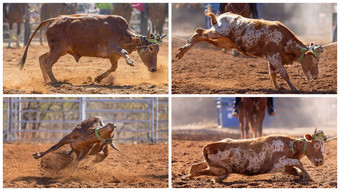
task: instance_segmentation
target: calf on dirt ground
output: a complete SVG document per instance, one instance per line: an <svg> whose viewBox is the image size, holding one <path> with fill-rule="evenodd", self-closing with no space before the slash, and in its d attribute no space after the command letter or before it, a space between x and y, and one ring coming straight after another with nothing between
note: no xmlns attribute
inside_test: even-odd
<svg viewBox="0 0 340 191"><path fill-rule="evenodd" d="M314 135L306 134L304 139L297 139L287 136L268 136L259 138L242 140L225 139L219 142L209 144L204 147L203 152L205 161L192 165L190 169L189 174L182 177L184 179L203 175L216 176L215 182L222 182L229 174L234 173L246 175L255 175L259 174L280 172L286 174L297 176L305 180L312 180L300 161L301 158L306 155L311 162L316 166L320 166L324 164L324 143L327 139L327 137L320 129L319 131L315 130Z"/></svg>
<svg viewBox="0 0 340 191"><path fill-rule="evenodd" d="M71 149L68 153L76 152L76 161L78 162L85 158L88 155L94 155L97 157L91 162L96 163L103 161L107 157L109 153L109 149L108 145L119 151L119 150L113 143L113 137L114 129L117 128L115 123L109 123L106 125L104 125L102 117L96 116L87 119L78 124L72 132L64 137L56 144L46 151L39 153L34 153L33 156L36 160L44 156L50 152L55 151L61 147L66 144L70 145Z"/></svg>
<svg viewBox="0 0 340 191"><path fill-rule="evenodd" d="M36 29L30 39L26 47L24 54L19 63L22 70L26 60L28 48L34 36L41 27L48 25L46 34L50 50L39 57L39 61L44 80L47 84L49 78L52 83L58 83L52 72L52 68L59 58L67 54L71 54L77 62L83 56L92 57L109 58L111 63L111 68L106 71L95 78L95 82L99 82L117 69L117 62L120 57L124 57L128 65L134 66L134 62L130 58L128 54L137 50L140 57L151 73L157 71L157 55L159 51L159 44L166 35L160 36L156 34L150 34L150 30L147 36L143 36L138 34L132 30L126 20L120 16L110 15L74 14L76 15L63 15L43 21Z"/></svg>
<svg viewBox="0 0 340 191"><path fill-rule="evenodd" d="M298 61L301 65L304 73L308 81L317 79L320 55L323 51L323 47L312 43L309 45L303 43L294 33L281 23L277 21L268 21L261 19L253 19L245 18L239 15L231 13L226 13L216 17L208 8L206 15L211 17L212 28L208 29L204 29L198 28L193 35L187 42L186 45L182 46L176 54L176 58L181 59L187 51L189 51L196 43L203 41L210 43L219 48L226 49L235 49L247 56L260 57L268 60L268 66L272 81L273 84L276 89L281 89L276 80L277 71L287 83L292 90L297 90L290 80L284 65L291 65L294 61Z"/></svg>

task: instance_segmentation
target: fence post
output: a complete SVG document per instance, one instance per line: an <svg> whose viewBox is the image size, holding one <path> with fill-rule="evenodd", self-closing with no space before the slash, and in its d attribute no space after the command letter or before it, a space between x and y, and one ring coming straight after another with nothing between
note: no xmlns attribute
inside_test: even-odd
<svg viewBox="0 0 340 191"><path fill-rule="evenodd" d="M87 101L86 97L82 97L81 100L81 104L80 102L81 106L81 121L85 120L87 116L87 111L86 113L87 109Z"/></svg>
<svg viewBox="0 0 340 191"><path fill-rule="evenodd" d="M21 97L19 97L18 100L18 112L17 110L18 118L18 133L17 131L18 139L22 138L21 137L21 109L22 111Z"/></svg>
<svg viewBox="0 0 340 191"><path fill-rule="evenodd" d="M154 108L155 102L155 98L152 98L152 105L151 103L152 111L152 118L151 122L152 130L152 143L155 143L155 131L154 133L155 127L155 115L154 117L155 113L155 106Z"/></svg>
<svg viewBox="0 0 340 191"><path fill-rule="evenodd" d="M9 141L9 136L10 130L9 132L10 126L10 98L7 98L7 122L6 127L7 125L6 134L7 134L6 136L7 144Z"/></svg>
<svg viewBox="0 0 340 191"><path fill-rule="evenodd" d="M156 97L156 144L158 144L158 139L159 133L158 135L159 131L158 133L159 127L159 97Z"/></svg>

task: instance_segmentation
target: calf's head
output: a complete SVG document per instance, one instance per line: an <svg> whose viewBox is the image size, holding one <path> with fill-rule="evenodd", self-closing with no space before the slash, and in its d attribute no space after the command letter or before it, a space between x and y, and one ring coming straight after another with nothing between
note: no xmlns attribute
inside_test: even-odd
<svg viewBox="0 0 340 191"><path fill-rule="evenodd" d="M119 149L114 145L113 140L114 135L114 131L117 127L118 126L114 123L111 123L111 122L98 129L98 135L96 135L99 140L106 143L109 143L111 147L119 151Z"/></svg>
<svg viewBox="0 0 340 191"><path fill-rule="evenodd" d="M159 51L159 47L158 43L161 43L162 39L167 35L160 36L156 34L150 34L150 30L149 29L147 36L143 38L146 40L142 40L142 46L140 47L138 47L138 53L141 58L143 62L148 68L149 72L153 72L157 71L157 56Z"/></svg>
<svg viewBox="0 0 340 191"><path fill-rule="evenodd" d="M308 81L317 79L318 77L318 69L319 65L320 55L323 51L323 50L322 46L315 45L314 43L311 43L311 45L307 47L303 48L301 48L300 47L301 55L298 61L301 63L303 71Z"/></svg>
<svg viewBox="0 0 340 191"><path fill-rule="evenodd" d="M316 166L320 166L324 164L324 143L327 139L327 136L321 130L317 131L317 128L313 134L314 135L306 134L305 137L307 146L306 147L305 153L309 160Z"/></svg>

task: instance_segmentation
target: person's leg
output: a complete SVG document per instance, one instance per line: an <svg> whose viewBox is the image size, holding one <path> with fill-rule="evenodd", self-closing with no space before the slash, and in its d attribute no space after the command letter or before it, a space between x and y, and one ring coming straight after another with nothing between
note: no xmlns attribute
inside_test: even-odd
<svg viewBox="0 0 340 191"><path fill-rule="evenodd" d="M238 106L241 99L240 97L235 97L234 108L233 109L233 113L232 111L233 116L238 117L239 115L239 107Z"/></svg>
<svg viewBox="0 0 340 191"><path fill-rule="evenodd" d="M274 102L274 98L272 97L268 97L267 100L267 111L270 116L274 116L275 115Z"/></svg>

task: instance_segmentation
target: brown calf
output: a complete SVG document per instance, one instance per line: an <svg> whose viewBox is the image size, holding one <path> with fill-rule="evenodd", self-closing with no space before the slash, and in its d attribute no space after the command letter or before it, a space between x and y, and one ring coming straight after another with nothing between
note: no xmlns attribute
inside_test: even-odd
<svg viewBox="0 0 340 191"><path fill-rule="evenodd" d="M83 159L88 155L96 155L96 158L91 162L96 163L103 161L107 157L109 153L109 149L108 144L115 149L118 150L116 146L113 143L113 133L115 128L117 128L115 123L109 123L106 125L104 125L100 116L96 116L87 119L78 124L72 132L64 137L56 144L46 151L39 153L34 153L33 156L35 159L39 159L50 152L54 151L66 144L69 144L72 150L68 153L76 152L76 161L78 162ZM96 135L95 131L97 131L100 138Z"/></svg>
<svg viewBox="0 0 340 191"><path fill-rule="evenodd" d="M303 43L294 33L281 23L277 21L268 21L261 19L249 19L236 14L228 13L223 14L217 17L208 9L206 15L211 17L212 27L209 29L204 29L198 28L191 38L188 40L186 45L182 46L176 54L176 58L181 59L187 51L189 51L197 42L205 41L214 45L219 48L226 49L235 49L247 56L260 57L268 60L269 73L271 76L273 84L276 89L280 88L276 80L277 71L287 83L292 90L297 90L290 80L284 65L291 65L295 61L300 62L307 80L317 79L318 75L318 68L320 55L323 51L323 47L312 44L309 46Z"/></svg>
<svg viewBox="0 0 340 191"><path fill-rule="evenodd" d="M192 165L188 175L182 177L185 179L203 175L214 176L218 176L215 180L217 183L223 181L229 174L234 173L246 175L253 175L279 172L296 176L306 180L311 180L310 176L303 166L300 160L303 156L307 156L314 166L321 166L324 162L324 143L327 139L327 136L321 131L315 131L313 135L306 134L304 139L296 139L286 136L268 136L259 138L240 140L226 139L219 142L209 144L204 147L203 154L205 161Z"/></svg>
<svg viewBox="0 0 340 191"><path fill-rule="evenodd" d="M265 112L267 104L267 98L250 98L243 97L241 100L239 107L239 117L241 133L241 139L248 139L249 137L249 126L252 132L253 138L260 137L262 136L262 124L265 117Z"/></svg>
<svg viewBox="0 0 340 191"><path fill-rule="evenodd" d="M71 4L65 3L44 3L41 5L40 20L41 21L43 21L47 19L56 17L60 15L68 15L75 14L76 12L77 4L75 3L69 3ZM43 41L46 40L45 31L46 33L46 27L43 27L40 31L40 44L43 45Z"/></svg>
<svg viewBox="0 0 340 191"><path fill-rule="evenodd" d="M92 57L109 58L111 63L111 68L95 78L95 82L99 82L117 69L117 62L120 57L124 57L128 65L134 66L134 63L127 54L137 50L143 62L148 68L149 71L153 72L157 70L157 55L160 47L156 44L167 35L160 36L155 34L144 36L138 34L132 30L123 17L112 15L104 15L76 14L74 15L63 15L43 21L37 28L32 35L19 64L21 68L23 68L27 55L28 48L34 36L42 26L49 25L46 32L48 43L50 50L39 57L40 67L42 71L43 77L46 83L49 78L53 84L57 82L52 72L52 68L59 58L67 54L71 54L77 62L83 56Z"/></svg>

